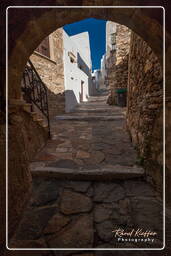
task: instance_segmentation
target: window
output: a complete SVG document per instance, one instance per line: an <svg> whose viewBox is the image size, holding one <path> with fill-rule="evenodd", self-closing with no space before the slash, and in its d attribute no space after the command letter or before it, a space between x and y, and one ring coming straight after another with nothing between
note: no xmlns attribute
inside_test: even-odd
<svg viewBox="0 0 171 256"><path fill-rule="evenodd" d="M76 57L72 52L68 52L68 56L69 56L71 64L72 63L76 63L77 62Z"/></svg>
<svg viewBox="0 0 171 256"><path fill-rule="evenodd" d="M71 64L72 63L74 63L74 61L75 63L74 58L70 57Z"/></svg>
<svg viewBox="0 0 171 256"><path fill-rule="evenodd" d="M50 58L50 54L49 41L49 37L46 37L36 49L36 51L45 56L49 58Z"/></svg>

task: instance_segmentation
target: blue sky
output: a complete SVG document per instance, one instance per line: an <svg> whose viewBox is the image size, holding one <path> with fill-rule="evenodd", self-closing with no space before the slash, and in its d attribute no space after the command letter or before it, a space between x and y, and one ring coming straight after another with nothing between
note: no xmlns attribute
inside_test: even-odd
<svg viewBox="0 0 171 256"><path fill-rule="evenodd" d="M75 23L69 24L64 26L64 30L66 31L69 36L77 34L83 32L87 31L89 32L90 44L91 51L92 65L92 69L99 69L100 67L100 61L102 56L105 52L105 45L106 35L105 37L106 31L106 21L104 20L100 20L92 18L88 19L86 19Z"/></svg>

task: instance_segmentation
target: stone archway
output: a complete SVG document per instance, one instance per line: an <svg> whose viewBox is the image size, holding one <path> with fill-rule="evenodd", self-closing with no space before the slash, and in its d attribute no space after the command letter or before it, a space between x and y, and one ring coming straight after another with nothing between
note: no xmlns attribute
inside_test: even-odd
<svg viewBox="0 0 171 256"><path fill-rule="evenodd" d="M66 24L75 22L81 19L92 17L100 19L104 19L113 21L127 26L144 39L151 47L158 57L162 64L162 27L159 20L158 20L153 17L151 12L149 13L144 9L125 8L117 9L116 8L110 9L98 9L91 8L86 11L83 9L71 9L68 13L68 9L16 9L11 8L9 11L9 25L14 16L19 17L22 11L25 18L22 25L18 29L18 33L12 33L12 27L9 26L9 97L9 101L12 99L20 99L20 83L23 70L26 63L29 57L33 51L45 37L58 28ZM18 214L23 207L22 198L26 198L28 194L28 190L30 179L27 168L25 170L25 176L22 181L23 185L22 189L16 184L11 184L13 191L18 190L18 194L23 192L20 202L14 202L16 209L18 206ZM21 172L17 172L14 169L11 178L12 181L14 174L19 181L22 176ZM10 220L13 224L10 229L15 228L14 222L18 223L16 217ZM162 9L157 9L157 12L162 12ZM171 58L167 59L169 64ZM19 144L19 141L15 142ZM169 35L167 35L168 39Z"/></svg>
<svg viewBox="0 0 171 256"><path fill-rule="evenodd" d="M27 60L35 48L39 45L42 40L56 29L65 25L71 23L84 19L92 17L94 18L101 19L110 20L114 22L119 23L128 27L133 31L143 38L147 43L153 50L158 57L162 64L163 49L163 43L162 39L163 35L162 27L160 23L154 19L153 19L147 14L145 9L129 8L90 8L86 9L81 9L73 8L69 10L65 8L57 9L53 9L24 9L25 15L29 17L26 21L25 27L17 39L16 45L10 47L11 52L9 59L9 94L10 98L20 98L20 82L22 73ZM9 20L12 19L13 15L20 15L21 9L12 9L14 8L8 10ZM162 16L163 9L158 7L157 12ZM12 40L11 36L13 36L9 28L9 44ZM32 10L34 16L29 16ZM18 56L22 56L22 58L18 58Z"/></svg>

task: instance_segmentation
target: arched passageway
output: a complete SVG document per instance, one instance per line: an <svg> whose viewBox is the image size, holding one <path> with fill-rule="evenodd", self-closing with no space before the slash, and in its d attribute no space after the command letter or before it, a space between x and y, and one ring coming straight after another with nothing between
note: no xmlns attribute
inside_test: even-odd
<svg viewBox="0 0 171 256"><path fill-rule="evenodd" d="M9 62L9 95L12 95L13 98L20 98L20 86L19 86L23 70L28 58L36 47L40 44L43 39L58 28L62 27L66 24L72 23L80 20L92 17L94 18L101 19L110 20L114 22L122 24L128 27L133 31L143 38L147 43L153 50L158 57L162 64L163 50L163 31L162 26L159 22L152 18L146 13L146 9L130 8L87 8L86 11L83 9L72 8L68 13L68 9L62 8L58 9L54 8L55 9L33 9L32 14L33 16L26 20L25 29L18 35L18 39L16 45L10 45L13 41L13 34L9 32L9 50L10 55ZM9 22L10 25L10 16L12 20L13 15L19 15L21 9L16 9L11 8L8 10ZM155 10L160 18L160 22L162 23L162 18L163 8L157 8ZM24 9L24 16L29 17L29 13L31 12L31 9ZM18 56L22 56L22 58L18 60Z"/></svg>
<svg viewBox="0 0 171 256"><path fill-rule="evenodd" d="M26 9L22 10L24 12L25 20L19 29L18 27L18 34L11 33L9 28L9 104L12 98L11 104L14 99L20 99L20 83L23 70L28 58L40 42L48 35L56 29L66 24L74 22L83 19L91 17L104 19L113 21L127 26L144 39L157 55L162 64L162 35L163 35L161 23L162 21L161 14L164 10L160 9L156 9L157 19L153 17L152 12L149 12L144 9L124 8L117 9L113 8L107 9L95 9L91 8L86 11L83 9L71 9L69 13L67 9L36 9L38 10ZM22 9L15 9L11 8L9 11L9 26L14 14L20 13ZM26 182L22 189L24 192L23 198L25 198L25 194L29 191L27 190L29 182ZM23 205L20 203L18 210L19 212ZM26 172L25 177L27 181L29 176ZM13 43L13 39L18 39L14 45ZM20 177L20 174L15 173L16 177ZM22 56L22 58L18 58L18 56ZM167 35L168 39L169 35ZM15 184L14 189L15 191Z"/></svg>

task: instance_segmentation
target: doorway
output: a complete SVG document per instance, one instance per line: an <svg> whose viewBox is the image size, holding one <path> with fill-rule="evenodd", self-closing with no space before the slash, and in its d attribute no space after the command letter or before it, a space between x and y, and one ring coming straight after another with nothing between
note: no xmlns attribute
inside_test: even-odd
<svg viewBox="0 0 171 256"><path fill-rule="evenodd" d="M81 80L81 91L80 98L80 102L83 102L84 88L84 81Z"/></svg>

